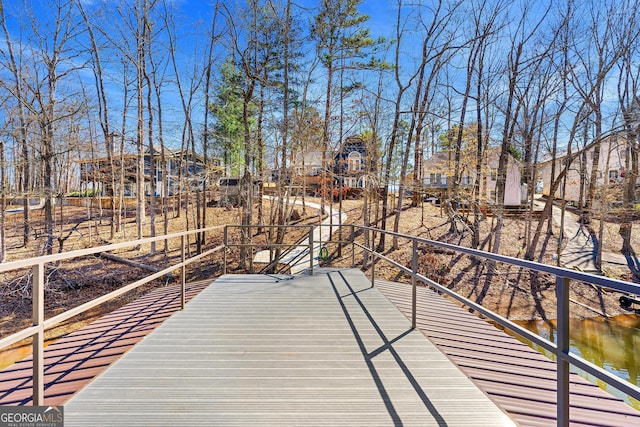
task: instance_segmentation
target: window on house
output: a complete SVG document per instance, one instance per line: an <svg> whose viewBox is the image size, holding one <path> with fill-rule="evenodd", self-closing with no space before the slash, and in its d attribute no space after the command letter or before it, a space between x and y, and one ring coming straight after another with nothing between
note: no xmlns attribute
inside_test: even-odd
<svg viewBox="0 0 640 427"><path fill-rule="evenodd" d="M619 175L618 171L616 170L609 170L609 178L610 180L614 180L618 179Z"/></svg>
<svg viewBox="0 0 640 427"><path fill-rule="evenodd" d="M353 171L360 171L362 168L362 157L360 153L355 151L349 153L347 161L348 163L348 170Z"/></svg>
<svg viewBox="0 0 640 427"><path fill-rule="evenodd" d="M497 181L497 170L493 169L491 171L491 175L490 177L491 181Z"/></svg>

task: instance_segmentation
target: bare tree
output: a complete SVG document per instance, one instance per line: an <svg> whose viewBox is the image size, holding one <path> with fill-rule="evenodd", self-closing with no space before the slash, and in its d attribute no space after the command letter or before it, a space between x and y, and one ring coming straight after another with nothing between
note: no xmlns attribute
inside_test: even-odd
<svg viewBox="0 0 640 427"><path fill-rule="evenodd" d="M405 32L406 23L403 19L402 6L402 0L398 0L398 5L395 26L395 42L396 42L394 54L394 78L397 90L394 105L394 113L391 134L387 150L387 155L384 170L382 197L381 228L385 230L388 212L388 205L389 189L393 158L393 153L399 140L401 129L401 119L403 100L404 94L411 86L420 73L420 69L416 70L404 81L402 77L400 64L402 48L402 39ZM381 233L377 246L377 251L384 251L385 247L385 233Z"/></svg>
<svg viewBox="0 0 640 427"><path fill-rule="evenodd" d="M619 233L623 240L621 250L624 255L632 256L635 252L631 244L633 221L635 189L639 174L639 165L640 111L640 72L638 68L633 66L632 51L630 50L622 59L619 65L618 98L621 111L626 140L624 146L624 166L625 174L623 184L623 205Z"/></svg>
<svg viewBox="0 0 640 427"><path fill-rule="evenodd" d="M504 126L502 130L502 139L497 173L496 192L496 225L494 229L494 241L492 251L499 254L504 220L504 207L508 157L513 147L512 142L516 125L522 105L521 101L517 96L517 86L522 83L522 78L526 76L526 71L531 69L535 70L542 59L546 57L546 53L531 49L531 53L526 52L527 45L535 43L543 22L546 18L546 13L534 21L530 29L526 20L529 15L529 10L525 8L517 27L509 50L507 68L506 72L508 79L507 99L504 108Z"/></svg>
<svg viewBox="0 0 640 427"><path fill-rule="evenodd" d="M44 253L52 253L54 234L53 211L53 197L55 188L53 181L53 160L56 155L55 144L57 132L57 125L61 118L77 114L78 110L63 98L59 98L59 86L65 78L71 75L77 70L85 67L82 62L74 64L79 55L71 44L84 30L74 15L75 10L73 1L63 1L50 4L54 20L52 26L42 25L42 21L32 16L34 45L38 46L38 60L43 66L35 68L33 84L29 84L29 89L33 95L37 112L40 142L39 147L40 155L43 163L42 186L45 199L44 207L45 233L47 237L44 247Z"/></svg>
<svg viewBox="0 0 640 427"><path fill-rule="evenodd" d="M109 168L108 178L110 179L111 190L109 195L111 199L111 211L110 234L111 239L115 238L117 212L115 200L116 194L116 178L114 158L114 139L117 135L112 132L109 111L109 101L105 89L104 75L102 61L102 47L99 43L93 25L88 16L81 1L77 1L77 6L85 23L91 46L92 62L92 67L95 79L95 85L97 98L99 122L104 140Z"/></svg>
<svg viewBox="0 0 640 427"><path fill-rule="evenodd" d="M209 41L207 45L207 55L204 70L204 106L205 104L203 131L203 152L205 167L207 167L210 148L210 141L209 118L210 110L208 107L210 104L210 94L212 83L212 73L215 62L214 49L222 34L218 28L218 24L219 6L217 2L214 8L214 14L211 21L211 28L209 36ZM207 226L207 217L206 213L207 199L206 200L208 179L205 179L203 183L203 191L205 195L205 199L203 204L202 223L203 228ZM205 233L198 236L200 246L205 242ZM209 171L207 171L207 178L209 175Z"/></svg>
<svg viewBox="0 0 640 427"><path fill-rule="evenodd" d="M27 120L28 108L30 101L27 97L27 92L25 86L23 72L23 66L21 61L22 51L16 53L20 56L16 57L13 46L13 42L8 29L5 13L4 2L0 0L0 24L4 33L5 45L5 49L0 49L5 59L5 67L8 69L13 80L8 88L9 91L17 101L17 105L16 109L18 120L18 143L21 148L20 179L20 188L24 196L23 203L25 207L23 211L23 245L25 246L29 243L30 237L30 211L27 207L29 206L30 174L30 162L29 147L27 137ZM2 79L3 84L7 84L4 79Z"/></svg>
<svg viewBox="0 0 640 427"><path fill-rule="evenodd" d="M586 40L578 40L574 42L575 50L575 62L571 68L571 81L575 90L581 97L589 108L588 112L593 116L592 120L594 131L593 138L594 142L591 173L589 177L586 195L582 209L582 221L588 223L591 210L595 196L597 179L600 167L600 144L603 134L603 99L606 83L612 69L627 52L637 37L637 30L635 25L628 26L627 14L620 13L621 4L609 4L604 7L594 5L586 7L588 25L579 34L586 36ZM633 12L628 16L636 16Z"/></svg>
<svg viewBox="0 0 640 427"><path fill-rule="evenodd" d="M227 8L226 12L227 26L230 30L230 41L237 61L242 72L242 84L240 88L242 99L242 131L244 146L243 170L241 180L241 192L240 197L242 236L242 243L246 245L251 239L249 227L252 223L252 216L254 180L251 172L254 161L253 148L253 134L251 122L254 111L253 99L255 89L262 75L258 53L260 32L259 22L260 18L260 9L257 1L251 0L245 12L245 21L241 24ZM247 261L253 268L251 253L243 244L240 255L240 268L247 269Z"/></svg>
<svg viewBox="0 0 640 427"><path fill-rule="evenodd" d="M559 22L556 29L552 28L552 32L558 36L556 40L557 48L550 51L549 60L552 66L551 72L556 74L558 81L555 97L555 108L551 107L552 125L551 146L548 150L553 160L557 157L559 150L560 127L566 117L572 98L569 89L570 58L569 49L574 28L572 23L574 12L573 6L570 2L565 10L560 12ZM549 235L552 235L553 225L552 205L554 196L568 170L570 162L566 162L564 171L556 171L556 161L551 161L550 182L551 191L535 230L527 242L527 249L523 258L530 260L534 258L545 221ZM571 159L572 146L579 120L573 120L573 126L567 144L567 160ZM577 107L579 111L583 107Z"/></svg>
<svg viewBox="0 0 640 427"><path fill-rule="evenodd" d="M398 198L395 215L393 232L398 232L400 223L410 152L414 151L414 176L420 175L417 169L421 163L421 158L417 157L421 152L422 123L432 106L437 87L437 80L443 68L451 57L451 53L457 49L453 44L455 40L455 32L451 30L450 26L454 21L455 14L460 3L455 2L451 4L440 1L431 8L431 15L428 22L421 22L425 29L425 33L422 44L422 54L416 77L416 91L411 113L411 123L409 127L400 174L398 190ZM394 249L398 249L398 239L394 237L393 242ZM399 11L402 7L401 1L399 2ZM401 64L395 64L398 69Z"/></svg>
<svg viewBox="0 0 640 427"><path fill-rule="evenodd" d="M137 166L136 187L136 216L137 238L141 239L143 235L143 224L145 223L146 211L145 184L144 173L145 169L144 154L144 145L145 136L144 127L145 123L144 116L144 71L146 66L147 34L150 28L148 21L149 8L150 8L149 0L137 0L134 6L135 14L135 26L133 30L135 34L136 51L135 56L134 65L136 72L136 101L137 120L136 143Z"/></svg>

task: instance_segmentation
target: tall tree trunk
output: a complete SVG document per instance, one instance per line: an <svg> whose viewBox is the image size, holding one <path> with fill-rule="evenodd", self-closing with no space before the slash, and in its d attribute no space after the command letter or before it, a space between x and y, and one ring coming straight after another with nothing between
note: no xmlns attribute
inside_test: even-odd
<svg viewBox="0 0 640 427"><path fill-rule="evenodd" d="M107 160L109 164L109 176L111 188L109 194L111 205L110 239L114 239L116 228L116 219L117 213L115 200L116 196L116 180L114 162L114 139L115 135L110 131L110 121L107 97L105 93L104 81L100 49L96 40L93 28L85 11L81 1L77 4L87 28L91 45L91 49L94 61L94 69L96 92L98 100L98 104L100 123L106 148Z"/></svg>
<svg viewBox="0 0 640 427"><path fill-rule="evenodd" d="M282 125L282 138L280 170L279 179L282 183L279 187L278 210L277 217L278 225L285 225L285 210L288 205L288 191L285 195L282 191L286 184L284 181L286 178L287 166L289 127L289 103L290 99L289 76L290 59L291 4L291 0L287 0L284 20L283 33L283 54L282 58L283 62L283 93L282 106L283 110ZM285 228L278 228L277 243L282 243L284 240ZM279 253L275 256L279 257Z"/></svg>
<svg viewBox="0 0 640 427"><path fill-rule="evenodd" d="M156 154L154 144L153 130L154 126L153 122L154 112L152 98L153 89L150 78L145 66L143 73L147 88L147 121L148 154L150 161L149 169L150 187L150 196L149 194L150 206L149 212L150 218L150 237L156 237L156 231L155 222L156 218L156 188L157 184L156 180L157 176L156 169ZM150 254L153 255L156 253L156 243L154 240L150 245Z"/></svg>
<svg viewBox="0 0 640 427"><path fill-rule="evenodd" d="M125 234L125 227L123 224L123 216L126 222L126 206L124 201L125 185L125 175L129 173L129 178L132 171L129 170L130 164L125 161L125 132L127 128L127 121L129 106L129 87L127 79L127 74L128 65L125 61L123 64L123 75L125 80L123 87L123 102L122 121L120 131L119 162L120 166L119 173L119 192L117 213L117 222L116 231Z"/></svg>
<svg viewBox="0 0 640 427"><path fill-rule="evenodd" d="M6 194L6 176L5 145L4 141L0 140L0 263L5 262L5 251L6 253L5 236L6 230L5 225L6 205L7 207Z"/></svg>
<svg viewBox="0 0 640 427"><path fill-rule="evenodd" d="M587 224L590 222L591 212L596 192L597 181L600 165L602 129L602 115L598 107L594 112L594 127L595 131L594 140L596 142L593 146L593 156L591 172L588 185L586 198L583 211L583 217L581 218L581 222ZM600 209L604 209L604 206L600 206ZM607 181L605 176L605 182Z"/></svg>
<svg viewBox="0 0 640 427"><path fill-rule="evenodd" d="M143 90L144 72L146 52L146 26L147 0L144 0L143 12L137 12L143 14L138 17L138 25L136 37L137 48L136 73L137 125L136 143L137 151L137 169L136 188L137 206L136 213L137 239L143 238L143 225L145 221L146 213L145 181L144 142L145 137L144 132L144 94Z"/></svg>
<svg viewBox="0 0 640 427"><path fill-rule="evenodd" d="M636 127L633 132L629 132L627 137L625 159L625 175L623 183L623 210L619 233L623 239L621 251L624 255L633 255L634 251L631 244L631 240L633 223L633 217L635 210L634 204L636 184L639 176L639 161L638 136L640 133Z"/></svg>
<svg viewBox="0 0 640 427"><path fill-rule="evenodd" d="M20 168L21 174L20 178L21 183L20 190L24 196L23 201L23 239L23 246L27 246L30 240L31 231L30 228L30 210L28 209L29 203L31 182L30 177L31 161L30 163L29 147L27 139L27 122L25 114L26 102L24 98L26 95L23 89L23 82L22 69L19 65L13 51L13 47L4 12L4 2L0 0L0 22L4 35L5 43L9 59L8 63L14 82L14 87L15 93L18 99L18 109L19 139L18 144L21 150Z"/></svg>
<svg viewBox="0 0 640 427"><path fill-rule="evenodd" d="M249 104L251 101L254 85L253 80L247 85L249 86L245 93L243 105L243 124L245 149L244 160L244 170L241 182L241 197L240 197L242 212L241 216L242 232L242 244L240 256L241 260L240 265L241 269L247 269L247 260L252 267L252 250L245 245L251 242L251 231L249 227L252 223L253 191L253 180L251 174L252 154L252 142L250 124L250 119Z"/></svg>
<svg viewBox="0 0 640 427"><path fill-rule="evenodd" d="M211 31L209 38L207 60L205 70L204 102L205 106L210 105L211 78L214 59L214 47L218 37L215 35L219 5L216 1L214 8L214 16L212 20ZM210 177L211 172L208 168L209 158L208 160L209 148L209 108L205 108L204 112L203 135L203 153L205 172L205 178L203 183L204 189L205 199L202 205L202 225L204 229L207 225L207 187ZM199 235L200 242L205 242L206 236L204 232Z"/></svg>
<svg viewBox="0 0 640 427"><path fill-rule="evenodd" d="M478 249L480 245L480 229L481 213L480 206L483 201L481 195L481 191L482 169L484 145L483 138L482 104L481 103L482 95L481 91L483 71L483 53L481 53L478 63L476 94L477 99L476 104L476 120L477 122L476 139L475 172L473 194L474 202L473 200L474 217L472 243L471 248Z"/></svg>
<svg viewBox="0 0 640 427"><path fill-rule="evenodd" d="M393 156L399 136L400 125L401 107L404 94L410 85L405 85L402 81L400 71L400 58L402 34L403 30L401 26L402 19L401 2L397 11L395 28L396 34L396 46L394 54L395 73L394 74L397 91L394 108L393 122L390 139L386 155L386 160L384 168L384 176L382 182L383 186L382 193L381 223L380 228L385 231L388 212L389 194L389 189L393 160ZM385 250L385 233L381 233L376 249L379 253ZM414 76L418 75L418 70Z"/></svg>

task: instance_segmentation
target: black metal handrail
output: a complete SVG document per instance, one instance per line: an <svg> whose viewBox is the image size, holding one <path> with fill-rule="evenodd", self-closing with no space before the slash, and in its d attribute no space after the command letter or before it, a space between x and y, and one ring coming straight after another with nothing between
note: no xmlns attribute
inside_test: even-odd
<svg viewBox="0 0 640 427"><path fill-rule="evenodd" d="M640 294L640 285L512 257L500 255L446 243L369 227L343 224L330 226L332 230L344 227L350 229L350 236L345 240L330 240L334 244L348 244L352 245L351 264L355 265L355 247L362 248L363 268L367 257L371 256L371 282L373 287L375 280L376 263L380 260L388 263L410 276L412 281L412 326L416 328L417 283L421 282L473 309L517 335L537 344L555 355L557 367L557 425L564 426L569 425L569 368L572 364L633 398L640 400L640 388L593 364L569 350L569 282L573 280L626 293ZM0 273L30 267L33 272L33 326L0 340L0 349L28 337L33 337L34 360L33 367L33 404L42 405L44 396L43 369L44 330L54 325L178 268L182 268L182 303L184 307L185 276L184 271L185 265L224 249L224 273L226 269L228 247L280 247L305 246L310 254L309 267L311 274L318 259L314 255L315 242L313 238L313 228L319 225L291 225L287 226L265 225L261 227L309 228L308 244L285 244L265 243L254 244L250 241L237 243L229 241L228 232L229 227L259 227L249 226L227 225L151 238L0 264ZM418 244L427 245L486 260L503 263L555 276L557 303L557 339L555 343L537 335L419 273L418 268ZM46 320L44 318L44 271L47 263L139 245L170 238L181 238L181 262L108 294ZM372 248L375 236L381 234L409 240L413 246L411 267L405 266ZM223 244L189 259L185 259L185 236L216 229L224 228ZM356 242L356 229L373 238L364 240L371 242L370 246Z"/></svg>
<svg viewBox="0 0 640 427"><path fill-rule="evenodd" d="M573 365L633 398L640 401L640 387L633 384L611 373L570 351L569 332L569 284L571 280L581 281L595 286L633 294L640 294L640 285L618 280L502 255L482 251L451 244L364 226L351 226L373 235L380 234L411 240L413 246L412 255L412 267L409 268L378 252L374 249L355 242L353 244L372 256L371 280L373 287L375 279L375 264L377 259L384 260L412 277L412 326L416 328L416 288L418 280L442 293L446 294L516 334L539 345L553 354L556 358L557 372L557 426L569 426L569 366ZM556 284L557 310L557 342L554 343L524 328L472 301L458 294L446 287L418 273L418 244L424 244L487 260L504 263L514 266L554 275Z"/></svg>

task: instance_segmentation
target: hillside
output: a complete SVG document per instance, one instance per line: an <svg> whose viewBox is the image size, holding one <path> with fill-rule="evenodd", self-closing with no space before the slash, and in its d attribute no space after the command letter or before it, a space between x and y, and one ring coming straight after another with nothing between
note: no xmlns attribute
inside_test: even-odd
<svg viewBox="0 0 640 427"><path fill-rule="evenodd" d="M496 274L489 280L485 263L475 263L467 257L435 250L421 244L419 268L421 272L436 281L445 285L468 298L511 319L555 319L555 279L541 274L535 277L525 271L498 264ZM400 233L467 246L471 244L470 233L462 234L451 233L448 219L437 206L426 204L422 207L410 208L407 202L401 216ZM572 301L571 312L572 317L612 316L629 312L619 307L619 294L615 292L600 293L593 287L572 282L570 296ZM500 254L522 258L525 230L525 223L521 218L505 218ZM544 235L540 247L545 249L541 256L542 262L556 266L557 241L558 229L556 225L553 236ZM618 234L618 224L606 223L603 243L603 251L618 252L622 240ZM411 263L411 246L400 240L398 251L390 251L386 255L410 267ZM608 276L629 281L633 279L628 267L617 264L606 264L603 269ZM410 281L387 263L378 263L377 276L396 281ZM350 221L361 223L361 203L348 201L346 210ZM483 250L488 250L490 244L487 238L493 219L489 216L481 222ZM634 233L633 247L640 247L640 233ZM387 228L393 227L393 216L387 220ZM335 264L348 266L348 259ZM600 223L594 222L591 227L597 229ZM386 249L391 248L391 241L387 240ZM564 243L569 239L565 237Z"/></svg>

